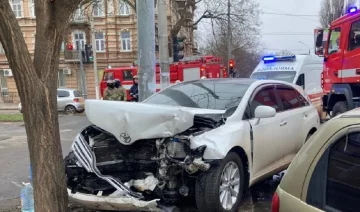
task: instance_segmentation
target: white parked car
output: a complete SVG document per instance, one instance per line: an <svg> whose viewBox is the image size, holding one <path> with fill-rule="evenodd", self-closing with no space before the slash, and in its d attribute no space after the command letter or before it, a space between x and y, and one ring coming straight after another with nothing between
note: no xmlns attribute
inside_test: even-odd
<svg viewBox="0 0 360 212"><path fill-rule="evenodd" d="M73 201L94 209L125 211L134 209L155 211L162 205L179 205L186 198L195 198L199 211L213 212L226 211L237 211L244 191L250 186L287 168L294 157L306 141L318 128L320 124L318 113L301 87L286 82L265 80L257 81L250 79L202 79L179 83L162 90L141 103L89 100L85 102L87 117L93 124L80 132L73 143L71 151L65 160L69 196Z"/></svg>
<svg viewBox="0 0 360 212"><path fill-rule="evenodd" d="M64 112L68 114L82 113L85 110L84 105L84 99L81 93L77 90L73 89L64 88L62 89L57 89L57 107L58 111ZM17 109L22 113L23 113L22 105L20 102Z"/></svg>

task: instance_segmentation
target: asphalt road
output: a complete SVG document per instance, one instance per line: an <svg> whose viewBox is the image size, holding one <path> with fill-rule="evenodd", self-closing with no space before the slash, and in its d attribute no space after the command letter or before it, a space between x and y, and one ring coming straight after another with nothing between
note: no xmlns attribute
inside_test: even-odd
<svg viewBox="0 0 360 212"><path fill-rule="evenodd" d="M0 123L0 201L0 210L7 209L19 205L19 199L20 189L23 187L22 182L28 182L28 167L30 162L26 137L25 128L23 123ZM89 123L85 116L74 116L60 115L59 118L62 147L64 156L68 153L72 142L78 132Z"/></svg>
<svg viewBox="0 0 360 212"><path fill-rule="evenodd" d="M22 182L28 182L28 174L29 157L24 124L22 123L0 123L0 195L0 211L7 210L13 211L20 203L19 198L20 190L22 187ZM272 196L279 182L275 175L274 180L269 180L258 184L251 188L249 193L243 197L242 205L239 211L258 212L262 212L271 211L271 202ZM59 119L62 147L64 156L68 153L72 142L77 133L84 127L90 123L85 116L74 116L60 115Z"/></svg>

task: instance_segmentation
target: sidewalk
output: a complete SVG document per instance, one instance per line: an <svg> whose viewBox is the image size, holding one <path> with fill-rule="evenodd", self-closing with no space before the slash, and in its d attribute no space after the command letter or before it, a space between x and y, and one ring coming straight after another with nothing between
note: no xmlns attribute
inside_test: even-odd
<svg viewBox="0 0 360 212"><path fill-rule="evenodd" d="M6 103L0 103L0 110L18 110L18 104Z"/></svg>

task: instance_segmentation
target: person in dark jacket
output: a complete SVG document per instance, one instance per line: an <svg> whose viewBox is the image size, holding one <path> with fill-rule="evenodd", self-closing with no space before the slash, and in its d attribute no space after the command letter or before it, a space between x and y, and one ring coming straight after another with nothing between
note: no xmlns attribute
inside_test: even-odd
<svg viewBox="0 0 360 212"><path fill-rule="evenodd" d="M134 76L133 77L133 81L134 83L130 89L130 96L131 96L133 101L138 102L138 76L136 75Z"/></svg>

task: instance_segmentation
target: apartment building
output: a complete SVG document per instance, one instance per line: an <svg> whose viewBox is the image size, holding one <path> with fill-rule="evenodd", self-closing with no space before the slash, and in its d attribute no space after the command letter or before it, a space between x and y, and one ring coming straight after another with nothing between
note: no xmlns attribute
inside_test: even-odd
<svg viewBox="0 0 360 212"><path fill-rule="evenodd" d="M86 93L88 98L95 98L95 74L98 74L101 81L103 69L109 66L113 67L133 65L137 60L137 24L136 13L132 6L127 4L121 0L102 0L95 4L84 6L78 9L72 17L69 26L64 35L64 40L62 44L60 62L58 73L58 87L74 88ZM20 25L30 53L33 55L35 46L36 25L34 7L34 0L10 0L11 5ZM0 102L13 103L18 103L19 99L16 86L3 49L0 43ZM96 45L92 47L94 53L96 50L97 62L97 70L94 71L92 62L84 64L86 91L82 91L82 82L80 73L79 48L83 48L85 44L92 44L91 15L93 18L94 27L93 32L95 37ZM193 17L189 17L188 24L179 31L178 36L186 36L184 55L188 56L192 55L195 50L193 31L195 30L191 25ZM171 29L179 19L178 9L185 0L168 0L168 25L169 35ZM69 45L73 46L73 50L67 50ZM157 7L157 1L155 0L155 7Z"/></svg>

